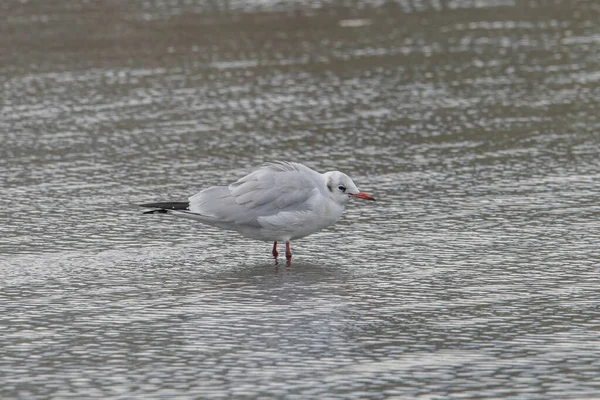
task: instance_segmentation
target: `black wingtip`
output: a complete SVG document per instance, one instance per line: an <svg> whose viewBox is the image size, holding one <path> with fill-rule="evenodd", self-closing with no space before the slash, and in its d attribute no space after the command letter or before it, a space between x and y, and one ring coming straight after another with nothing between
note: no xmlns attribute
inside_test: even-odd
<svg viewBox="0 0 600 400"><path fill-rule="evenodd" d="M189 202L164 202L160 203L154 203L140 204L139 207L155 208L159 210L155 210L144 212L144 214L161 213L166 213L170 210L189 210Z"/></svg>

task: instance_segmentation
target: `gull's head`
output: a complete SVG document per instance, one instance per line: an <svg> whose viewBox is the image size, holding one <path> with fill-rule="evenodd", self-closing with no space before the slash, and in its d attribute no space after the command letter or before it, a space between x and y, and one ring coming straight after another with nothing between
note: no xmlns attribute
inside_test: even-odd
<svg viewBox="0 0 600 400"><path fill-rule="evenodd" d="M360 191L349 177L344 173L337 171L331 171L324 174L330 198L332 198L337 204L344 205L349 201L351 197L354 197L366 200L375 200L372 196Z"/></svg>

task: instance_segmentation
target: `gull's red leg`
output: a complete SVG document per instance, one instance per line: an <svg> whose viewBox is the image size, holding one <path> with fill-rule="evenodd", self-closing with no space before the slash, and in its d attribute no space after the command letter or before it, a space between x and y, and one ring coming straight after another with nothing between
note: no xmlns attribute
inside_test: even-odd
<svg viewBox="0 0 600 400"><path fill-rule="evenodd" d="M272 253L274 258L277 259L278 257L277 245L277 241L275 241L273 247Z"/></svg>
<svg viewBox="0 0 600 400"><path fill-rule="evenodd" d="M291 247L291 245L289 241L287 241L286 244L286 258L288 261L291 260L292 256Z"/></svg>

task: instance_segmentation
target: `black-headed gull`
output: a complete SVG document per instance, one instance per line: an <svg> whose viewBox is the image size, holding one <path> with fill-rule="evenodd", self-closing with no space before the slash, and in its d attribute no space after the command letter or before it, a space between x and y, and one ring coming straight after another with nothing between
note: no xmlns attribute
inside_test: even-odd
<svg viewBox="0 0 600 400"><path fill-rule="evenodd" d="M347 175L338 171L332 171L321 174L301 164L292 162L275 162L265 164L260 168L227 186L216 186L205 189L189 198L189 202L165 202L144 204L140 206L156 209L145 213L167 213L199 221L206 224L236 231L249 238L266 241L274 242L272 253L274 258L278 257L277 242L286 242L286 258L290 261L292 257L290 241L309 235L334 224L341 216L348 201L353 197L368 200L375 200L372 196L360 191Z"/></svg>

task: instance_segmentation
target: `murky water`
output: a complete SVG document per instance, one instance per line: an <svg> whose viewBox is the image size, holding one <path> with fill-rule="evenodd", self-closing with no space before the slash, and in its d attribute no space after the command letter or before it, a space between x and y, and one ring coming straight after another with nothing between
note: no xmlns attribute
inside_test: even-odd
<svg viewBox="0 0 600 400"><path fill-rule="evenodd" d="M105 1L10 1L0 5L0 183L3 201L0 230L0 398L375 398L489 398L560 399L597 397L600 392L600 249L600 4L596 1L398 1L394 2L180 1ZM273 266L268 243L248 241L236 235L164 215L143 215L134 204L164 199L181 200L207 186L229 183L269 159L302 161L321 171L340 168L380 201L375 203L353 202L337 226L294 243L293 267Z"/></svg>

